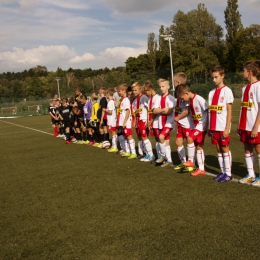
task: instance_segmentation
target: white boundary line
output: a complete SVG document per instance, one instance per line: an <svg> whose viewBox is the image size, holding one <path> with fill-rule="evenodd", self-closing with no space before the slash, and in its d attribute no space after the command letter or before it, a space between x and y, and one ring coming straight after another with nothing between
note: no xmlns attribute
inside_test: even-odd
<svg viewBox="0 0 260 260"><path fill-rule="evenodd" d="M0 122L2 122L16 126L31 130L45 134L51 135L53 134L43 131L28 127L12 123L5 121L1 119L0 118Z"/></svg>

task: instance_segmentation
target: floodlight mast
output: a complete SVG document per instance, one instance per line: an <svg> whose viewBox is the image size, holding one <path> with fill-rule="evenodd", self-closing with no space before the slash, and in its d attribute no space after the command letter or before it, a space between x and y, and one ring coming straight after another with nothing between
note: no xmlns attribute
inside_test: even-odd
<svg viewBox="0 0 260 260"><path fill-rule="evenodd" d="M60 78L58 77L56 77L55 80L57 81L58 91L58 97L60 101L60 96L59 83Z"/></svg>
<svg viewBox="0 0 260 260"><path fill-rule="evenodd" d="M169 41L169 46L170 56L171 70L172 86L172 90L174 93L175 88L174 87L173 72L172 56L171 43L172 41L173 43L174 39L171 34L167 34L165 35L160 35L160 37L161 37L165 40Z"/></svg>

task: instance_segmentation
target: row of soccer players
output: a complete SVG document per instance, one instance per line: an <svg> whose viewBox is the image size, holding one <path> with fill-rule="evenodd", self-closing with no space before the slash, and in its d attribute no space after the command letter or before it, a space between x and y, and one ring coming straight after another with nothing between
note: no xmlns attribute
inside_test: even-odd
<svg viewBox="0 0 260 260"><path fill-rule="evenodd" d="M233 97L232 90L223 84L224 70L221 66L215 66L211 71L211 75L216 87L210 91L208 101L191 91L185 83L187 78L184 73L178 73L174 75L175 98L169 94L169 81L162 79L158 80L161 96L156 93L150 81L141 86L137 81L132 87L134 98L128 99L127 94L128 86L123 84L118 87L118 92L120 99L118 103L114 101L112 88L106 91L108 102L106 107L101 105L100 110L101 116L96 118L98 111L95 107L97 96L92 95L93 106L90 119L85 128L88 128L88 123L91 127L91 133L95 132L95 124L101 124L96 129L104 130L106 123L112 135L112 147L107 151L112 152L118 152L117 142L118 134L117 130L122 133L120 142L122 150L121 155L129 159L140 158L143 162L154 161L163 167L172 166L176 169L184 169L191 172L192 176L205 175L203 144L207 131L211 137L212 144L216 144L221 173L216 176L215 181L226 182L232 179L231 168L232 159L229 147ZM238 128L239 139L244 143L245 157L248 173L240 182L255 185L260 185L260 178L256 178L253 165L253 148L255 147L260 161L260 114L259 110L260 98L260 85L257 78L260 72L260 61L250 61L245 64L242 77L250 83L243 88L240 117ZM175 167L172 162L170 142L170 133L176 123L177 125L176 143L181 164ZM156 140L157 159L155 160L150 140L148 138L148 129ZM135 150L135 141L132 135L132 126L135 127L138 138L138 157ZM83 107L83 121L87 112L84 107L88 103L83 95L78 98ZM187 161L183 143L183 139L187 140ZM84 125L79 119L83 134L84 138ZM69 128L65 122L65 129L68 134ZM101 89L99 94L104 95L104 89ZM199 168L195 168L195 157ZM62 110L60 116L64 121ZM74 115L79 118L75 110ZM79 123L74 122L74 126Z"/></svg>

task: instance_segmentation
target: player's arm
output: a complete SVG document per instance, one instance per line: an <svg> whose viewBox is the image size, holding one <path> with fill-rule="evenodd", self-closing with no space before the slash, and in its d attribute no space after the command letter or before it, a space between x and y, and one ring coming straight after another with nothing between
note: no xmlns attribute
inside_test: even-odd
<svg viewBox="0 0 260 260"><path fill-rule="evenodd" d="M223 133L223 137L225 138L229 136L230 132L230 129L232 117L232 103L228 103L227 106L227 116L225 129Z"/></svg>
<svg viewBox="0 0 260 260"><path fill-rule="evenodd" d="M258 135L258 130L260 123L260 103L258 103L258 111L257 116L255 122L255 123L251 132L251 136L252 138L256 138Z"/></svg>
<svg viewBox="0 0 260 260"><path fill-rule="evenodd" d="M174 119L175 122L177 122L182 119L188 116L190 112L190 107L188 107L184 112L180 114L176 117Z"/></svg>
<svg viewBox="0 0 260 260"><path fill-rule="evenodd" d="M126 123L130 115L130 110L128 109L126 109L126 112L125 117L123 123L123 127L126 127Z"/></svg>

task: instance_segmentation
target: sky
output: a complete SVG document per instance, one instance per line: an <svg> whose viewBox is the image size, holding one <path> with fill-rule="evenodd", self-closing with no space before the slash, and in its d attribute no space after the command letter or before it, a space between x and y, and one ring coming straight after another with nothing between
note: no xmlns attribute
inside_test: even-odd
<svg viewBox="0 0 260 260"><path fill-rule="evenodd" d="M27 70L38 65L46 66L49 71L56 71L57 66L65 70L71 68L78 69L93 68L91 69L110 68L124 66L128 57L134 57L146 53L147 45L147 38L149 33L155 33L157 38L159 29L161 25L168 27L172 24L173 17L179 9L186 13L197 8L198 3L204 3L211 14L216 18L216 22L224 28L224 12L228 0L220 0L216 1L208 0L137 0L126 1L122 0L7 0L0 0L0 73L9 71L15 72ZM242 16L242 22L245 27L255 23L259 24L260 0L238 0L239 11Z"/></svg>

